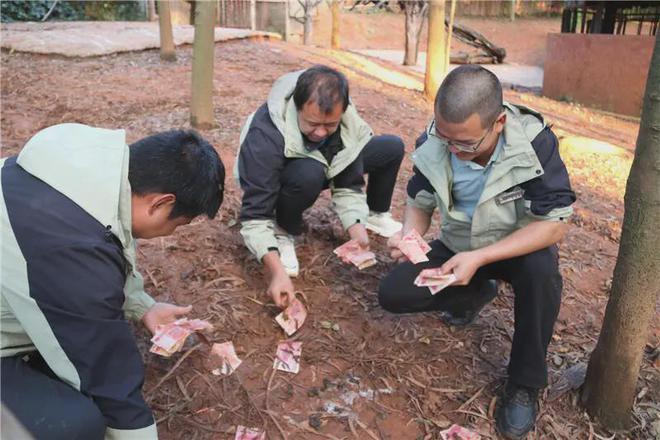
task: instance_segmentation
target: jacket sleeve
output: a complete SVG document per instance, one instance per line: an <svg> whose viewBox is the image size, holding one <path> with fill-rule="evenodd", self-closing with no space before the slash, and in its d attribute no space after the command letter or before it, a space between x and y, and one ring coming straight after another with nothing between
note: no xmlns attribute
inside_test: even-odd
<svg viewBox="0 0 660 440"><path fill-rule="evenodd" d="M141 391L144 379L144 367L130 327L123 314L124 264L120 248L106 243L90 245L86 243L58 248L31 259L28 266L29 296L15 298L8 294L9 304L16 318L28 334L41 355L58 377L92 399L104 417L107 425L106 439L157 439L157 433L151 411L144 400ZM46 322L46 326L38 324Z"/></svg>
<svg viewBox="0 0 660 440"><path fill-rule="evenodd" d="M365 224L369 211L366 195L363 189L365 184L364 177L364 167L362 153L352 163L331 180L330 185L334 209L339 217L343 227L347 229L356 223L360 223Z"/></svg>
<svg viewBox="0 0 660 440"><path fill-rule="evenodd" d="M571 188L568 172L559 154L558 141L551 129L547 127L532 141L532 145L544 171L544 174L521 185L524 192L526 215L536 220L566 221L571 215L573 211L572 205L577 198Z"/></svg>
<svg viewBox="0 0 660 440"><path fill-rule="evenodd" d="M426 177L421 173L417 167L413 167L413 175L409 180L407 186L407 205L415 207L424 211L431 215L437 206L436 200L434 196L435 191ZM425 131L416 141L415 146L416 149L420 147L427 139L427 135Z"/></svg>
<svg viewBox="0 0 660 440"><path fill-rule="evenodd" d="M241 146L238 160L239 182L243 192L243 196L240 216L241 222L241 234L248 249L260 260L270 250L278 248L274 233L274 222L277 199L280 188L280 175L284 166L284 155L276 148L277 144L258 128L250 128Z"/></svg>
<svg viewBox="0 0 660 440"><path fill-rule="evenodd" d="M135 321L140 321L144 315L156 302L144 289L144 281L142 275L136 270L128 274L124 289L125 297L125 301L123 305L123 309L125 313L126 318Z"/></svg>

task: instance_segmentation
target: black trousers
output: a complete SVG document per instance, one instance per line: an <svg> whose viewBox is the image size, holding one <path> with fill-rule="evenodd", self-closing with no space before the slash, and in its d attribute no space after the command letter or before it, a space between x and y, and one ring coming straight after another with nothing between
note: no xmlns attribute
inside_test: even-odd
<svg viewBox="0 0 660 440"><path fill-rule="evenodd" d="M427 255L430 261L414 265L409 262L398 264L379 284L379 302L384 309L394 313L405 313L441 310L456 313L477 307L490 299L486 283L492 279L504 280L512 285L514 292L514 334L508 370L509 380L519 385L535 388L541 388L547 386L547 373L546 354L560 306L562 286L562 279L558 269L558 255L556 245L526 255L493 263L480 268L467 286L451 286L432 296L427 287L416 287L413 282L421 270L440 266L455 254L437 239L430 243L432 249Z"/></svg>
<svg viewBox="0 0 660 440"><path fill-rule="evenodd" d="M291 234L296 235L302 233L303 227L302 216L304 211L313 205L323 190L328 188L329 183L326 178L324 165L314 159L292 159L287 162L281 175L281 185L276 208L276 218L278 225ZM385 212L389 210L399 168L404 155L404 145L401 139L395 136L387 135L373 137L365 146L361 154L356 160L362 162L362 171L368 175L367 196L367 203L371 211L378 212Z"/></svg>
<svg viewBox="0 0 660 440"><path fill-rule="evenodd" d="M16 418L35 439L60 440L100 440L104 438L107 423L98 408L91 399L57 378L38 353L29 354L27 361L23 356L4 357L0 359L0 376L2 393L1 398L3 406L10 409Z"/></svg>

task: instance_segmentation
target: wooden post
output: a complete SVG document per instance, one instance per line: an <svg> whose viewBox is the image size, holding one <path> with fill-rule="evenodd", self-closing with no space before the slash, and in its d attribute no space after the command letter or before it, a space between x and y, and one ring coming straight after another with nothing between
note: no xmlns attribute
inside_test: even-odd
<svg viewBox="0 0 660 440"><path fill-rule="evenodd" d="M433 102L441 82L446 74L445 63L445 55L444 51L446 46L445 17L445 0L429 0L428 33L425 82L424 93L428 101Z"/></svg>
<svg viewBox="0 0 660 440"><path fill-rule="evenodd" d="M216 1L203 1L198 3L195 9L195 30L193 46L192 78L191 123L194 128L209 129L214 126L213 101L213 79L214 57L214 29Z"/></svg>

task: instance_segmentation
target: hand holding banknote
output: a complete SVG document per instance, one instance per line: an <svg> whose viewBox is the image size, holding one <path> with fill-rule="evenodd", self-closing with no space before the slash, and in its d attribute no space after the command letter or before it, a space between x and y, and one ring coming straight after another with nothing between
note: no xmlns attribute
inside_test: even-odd
<svg viewBox="0 0 660 440"><path fill-rule="evenodd" d="M467 252L461 252L456 254L442 265L441 269L444 274L454 274L456 278L454 285L467 285L471 280L478 269L483 265L482 260L478 251L469 251Z"/></svg>
<svg viewBox="0 0 660 440"><path fill-rule="evenodd" d="M387 245L390 251L390 257L397 262L401 263L407 260L405 256L398 246L403 236L402 229L388 239Z"/></svg>
<svg viewBox="0 0 660 440"><path fill-rule="evenodd" d="M187 314L192 310L192 306L179 306L171 304L157 302L152 307L147 310L142 319L143 324L147 327L152 334L155 334L158 326L170 323Z"/></svg>

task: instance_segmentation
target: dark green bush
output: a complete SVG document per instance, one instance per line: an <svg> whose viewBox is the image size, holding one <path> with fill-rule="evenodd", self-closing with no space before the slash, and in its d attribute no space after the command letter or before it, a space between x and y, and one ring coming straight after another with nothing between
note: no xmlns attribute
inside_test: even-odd
<svg viewBox="0 0 660 440"><path fill-rule="evenodd" d="M66 21L81 20L104 21L132 21L145 19L145 12L139 1L59 1L47 21ZM1 0L0 4L1 22L26 21L40 21L47 13L53 4L53 0L36 0L32 1L20 0Z"/></svg>

